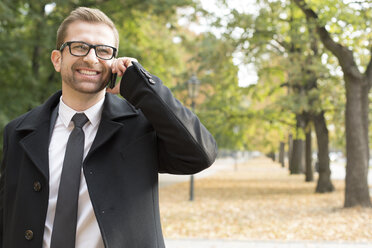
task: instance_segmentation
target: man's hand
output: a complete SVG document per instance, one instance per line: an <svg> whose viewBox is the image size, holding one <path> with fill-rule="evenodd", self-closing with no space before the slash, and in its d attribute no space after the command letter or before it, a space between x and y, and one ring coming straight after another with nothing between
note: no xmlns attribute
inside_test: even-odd
<svg viewBox="0 0 372 248"><path fill-rule="evenodd" d="M137 59L128 57L115 58L111 66L112 72L113 73L117 73L118 76L121 77L123 76L128 67L132 66L132 61L137 62L138 62ZM119 82L113 89L107 88L106 91L113 94L119 94L120 92L120 79Z"/></svg>

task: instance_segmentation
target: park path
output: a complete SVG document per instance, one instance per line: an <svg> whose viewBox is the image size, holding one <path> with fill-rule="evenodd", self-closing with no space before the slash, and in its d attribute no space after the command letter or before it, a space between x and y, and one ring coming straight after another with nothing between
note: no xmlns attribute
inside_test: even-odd
<svg viewBox="0 0 372 248"><path fill-rule="evenodd" d="M166 247L169 248L372 248L372 243L354 243L324 242L300 241L260 241L224 240L203 240L182 239L178 240L166 240Z"/></svg>
<svg viewBox="0 0 372 248"><path fill-rule="evenodd" d="M195 179L208 177L212 175L217 172L227 170L234 170L234 167L238 164L246 162L252 158L246 156L240 158L236 160L230 157L222 158L217 159L213 165L209 168L195 175L194 174ZM331 169L331 180L344 180L346 175L345 165L346 161L344 160L333 160L330 165ZM181 175L159 174L159 183L160 187L171 185L175 183L184 182L190 180L190 176L185 175ZM372 197L372 167L370 167L368 175L368 182L370 190L370 194Z"/></svg>
<svg viewBox="0 0 372 248"><path fill-rule="evenodd" d="M195 180L198 179L204 178L212 175L220 171L229 170L233 170L235 165L239 163L241 163L247 161L247 159L246 158L242 158L236 161L232 158L227 157L229 158L225 158L217 159L213 165L207 169L199 173L194 175ZM162 187L168 186L177 183L188 181L190 180L190 176L188 175L177 175L163 174L159 174L159 186Z"/></svg>
<svg viewBox="0 0 372 248"><path fill-rule="evenodd" d="M347 242L323 241L325 242L317 241L273 241L247 240L205 239L183 239L167 239L165 240L167 248L248 248L252 247L257 248L353 248L351 247L360 248L372 248L372 242ZM195 179L207 178L217 173L217 172L234 170L236 165L242 163L249 162L250 158L242 158L237 161L231 158L224 158L222 159L218 159L213 166L202 172L195 175ZM178 183L189 181L190 176L180 176L168 175L160 175L160 187L166 187ZM333 163L332 166L333 179L344 179L344 168L342 164L338 163ZM372 172L369 173L371 176ZM371 186L372 182L370 181Z"/></svg>

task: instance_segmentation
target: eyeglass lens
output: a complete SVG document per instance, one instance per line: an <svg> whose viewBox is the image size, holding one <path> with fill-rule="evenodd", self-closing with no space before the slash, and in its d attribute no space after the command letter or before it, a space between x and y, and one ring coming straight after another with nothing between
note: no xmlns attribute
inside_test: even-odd
<svg viewBox="0 0 372 248"><path fill-rule="evenodd" d="M71 42L70 45L70 51L72 55L79 56L86 56L89 52L91 47L94 49L95 49L96 56L103 59L110 59L112 58L114 54L114 50L112 47L104 45L95 45L94 47L88 45L88 44L80 42Z"/></svg>

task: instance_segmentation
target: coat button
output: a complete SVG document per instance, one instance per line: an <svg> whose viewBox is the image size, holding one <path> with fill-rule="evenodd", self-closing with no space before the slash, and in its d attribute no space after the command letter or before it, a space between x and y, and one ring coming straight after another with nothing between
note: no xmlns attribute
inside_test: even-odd
<svg viewBox="0 0 372 248"><path fill-rule="evenodd" d="M147 78L151 79L152 77L150 73L146 72L145 75Z"/></svg>
<svg viewBox="0 0 372 248"><path fill-rule="evenodd" d="M42 187L40 182L39 181L35 181L33 185L34 191L38 192L42 190L41 189Z"/></svg>
<svg viewBox="0 0 372 248"><path fill-rule="evenodd" d="M25 233L25 239L28 240L32 240L33 238L33 231L29 230L26 230Z"/></svg>
<svg viewBox="0 0 372 248"><path fill-rule="evenodd" d="M140 71L149 79L153 78L152 77L152 75L144 69L142 68L140 68Z"/></svg>

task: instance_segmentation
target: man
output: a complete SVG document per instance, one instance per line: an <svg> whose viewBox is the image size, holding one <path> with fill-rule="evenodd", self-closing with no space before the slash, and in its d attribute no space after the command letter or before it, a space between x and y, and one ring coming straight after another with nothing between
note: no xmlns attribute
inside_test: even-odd
<svg viewBox="0 0 372 248"><path fill-rule="evenodd" d="M214 161L216 154L216 142L194 114L180 104L156 76L149 74L134 58L114 58L119 44L117 31L111 20L98 9L78 8L70 13L57 31L57 50L52 51L51 60L56 71L61 73L62 91L56 93L43 104L11 122L4 129L4 157L1 165L0 192L0 248L59 248L102 248L143 248L164 247L159 215L158 196L158 173L189 174L196 173L210 166ZM123 77L114 89L105 89L113 73ZM116 97L119 92L125 99Z"/></svg>

